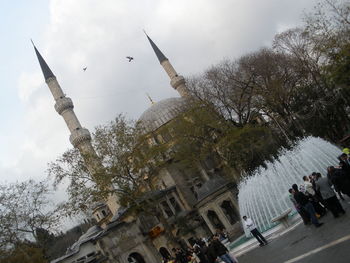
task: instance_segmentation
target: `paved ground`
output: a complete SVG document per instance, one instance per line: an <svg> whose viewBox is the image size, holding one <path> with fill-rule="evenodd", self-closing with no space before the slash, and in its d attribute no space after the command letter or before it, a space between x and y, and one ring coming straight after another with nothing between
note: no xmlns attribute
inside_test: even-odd
<svg viewBox="0 0 350 263"><path fill-rule="evenodd" d="M325 223L322 227L318 228L311 226L300 225L294 230L270 242L267 246L257 248L239 257L239 263L292 263L296 262L301 263L350 263L350 200L347 199L341 202L343 206L346 210L347 214L335 219L330 212L319 221Z"/></svg>

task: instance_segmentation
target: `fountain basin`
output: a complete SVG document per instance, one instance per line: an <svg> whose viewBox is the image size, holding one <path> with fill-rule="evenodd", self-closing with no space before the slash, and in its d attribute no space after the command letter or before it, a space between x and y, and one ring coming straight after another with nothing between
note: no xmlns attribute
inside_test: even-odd
<svg viewBox="0 0 350 263"><path fill-rule="evenodd" d="M283 228L288 228L289 226L289 219L288 221L289 213L293 212L292 211L292 209L290 208L285 211L281 213L282 214L278 216L271 219L271 222L274 223L278 222L282 224L285 227Z"/></svg>

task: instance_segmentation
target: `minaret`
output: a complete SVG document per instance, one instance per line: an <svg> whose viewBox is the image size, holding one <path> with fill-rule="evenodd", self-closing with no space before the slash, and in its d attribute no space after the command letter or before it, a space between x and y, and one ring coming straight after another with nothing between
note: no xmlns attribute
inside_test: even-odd
<svg viewBox="0 0 350 263"><path fill-rule="evenodd" d="M177 74L177 73L169 61L152 40L147 34L145 31L145 33L158 59L160 63L168 75L170 79L170 83L173 88L178 91L179 94L183 97L188 97L190 96L188 90L186 86L185 80L183 76Z"/></svg>
<svg viewBox="0 0 350 263"><path fill-rule="evenodd" d="M79 150L90 173L93 178L98 174L103 172L103 167L91 143L91 135L88 129L82 127L73 109L74 107L73 103L71 99L65 95L58 82L55 76L39 52L35 46L33 42L32 43L34 48L46 82L54 98L55 102L55 109L58 114L62 116L70 132L70 136L69 138L72 145ZM114 214L119 206L116 200L109 200L109 197L107 202L110 209ZM99 184L97 178L96 183Z"/></svg>

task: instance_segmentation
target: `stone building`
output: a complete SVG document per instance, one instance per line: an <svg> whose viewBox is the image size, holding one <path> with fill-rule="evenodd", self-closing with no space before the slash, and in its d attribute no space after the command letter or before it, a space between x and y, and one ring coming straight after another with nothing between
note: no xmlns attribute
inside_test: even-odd
<svg viewBox="0 0 350 263"><path fill-rule="evenodd" d="M191 169L180 163L172 161L170 155L165 154L166 165L152 170L152 191L148 191L141 203L150 200L156 203L159 210L154 214L141 213L136 214L131 212L131 208L121 208L115 196L111 196L106 201L94 205L93 214L99 226L94 228L82 238L83 242L77 242L69 253L53 262L77 263L90 262L125 262L150 263L159 262L170 255L173 247L181 245L191 245L196 238L208 237L220 230L225 230L232 239L242 234L236 197L237 191L236 182L226 178L238 178L231 175L216 163L214 158L208 158L207 162L190 164ZM170 98L154 103L140 116L138 124L142 129L145 140L144 146L170 142L175 139L170 128L176 118L183 117L189 109L191 100L184 78L177 73L169 61L148 35L146 35L161 65L169 77L171 86L179 93L180 97ZM100 166L97 156L91 144L91 137L89 131L82 127L73 110L73 103L71 99L65 96L52 72L34 45L34 47L45 79L56 102L55 109L64 119L71 133L70 140L74 147L78 148L83 156L92 176ZM95 249L94 258L87 257L85 247L91 248L92 243Z"/></svg>

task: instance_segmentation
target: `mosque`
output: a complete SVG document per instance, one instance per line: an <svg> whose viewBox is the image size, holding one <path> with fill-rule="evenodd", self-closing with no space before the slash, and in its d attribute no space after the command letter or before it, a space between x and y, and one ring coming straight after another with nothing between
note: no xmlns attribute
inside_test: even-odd
<svg viewBox="0 0 350 263"><path fill-rule="evenodd" d="M229 174L209 157L207 162L190 164L197 169L190 169L171 160L167 160L167 165L155 170L153 188L147 195L159 204L159 214L150 215L143 213L136 214L128 212L128 208L121 207L117 197L112 195L104 202L100 202L94 205L93 214L98 224L92 227L61 257L50 263L64 263L111 262L124 263L130 262L139 263L153 263L160 262L171 254L172 248L180 245L191 245L196 238L208 237L220 230L227 232L230 238L239 237L243 232L240 224L237 200L237 181L231 179L239 176ZM138 123L142 128L147 144L157 144L171 141L173 137L168 127L173 124L174 120L189 109L191 98L183 76L178 75L171 63L147 34L146 36L160 63L170 79L170 85L179 93L180 97L168 98L152 104L140 117ZM53 73L35 46L35 51L46 82L55 100L55 109L63 118L70 132L70 143L79 150L92 176L97 173L101 166L91 142L90 132L82 126L74 112L72 100L65 95Z"/></svg>

